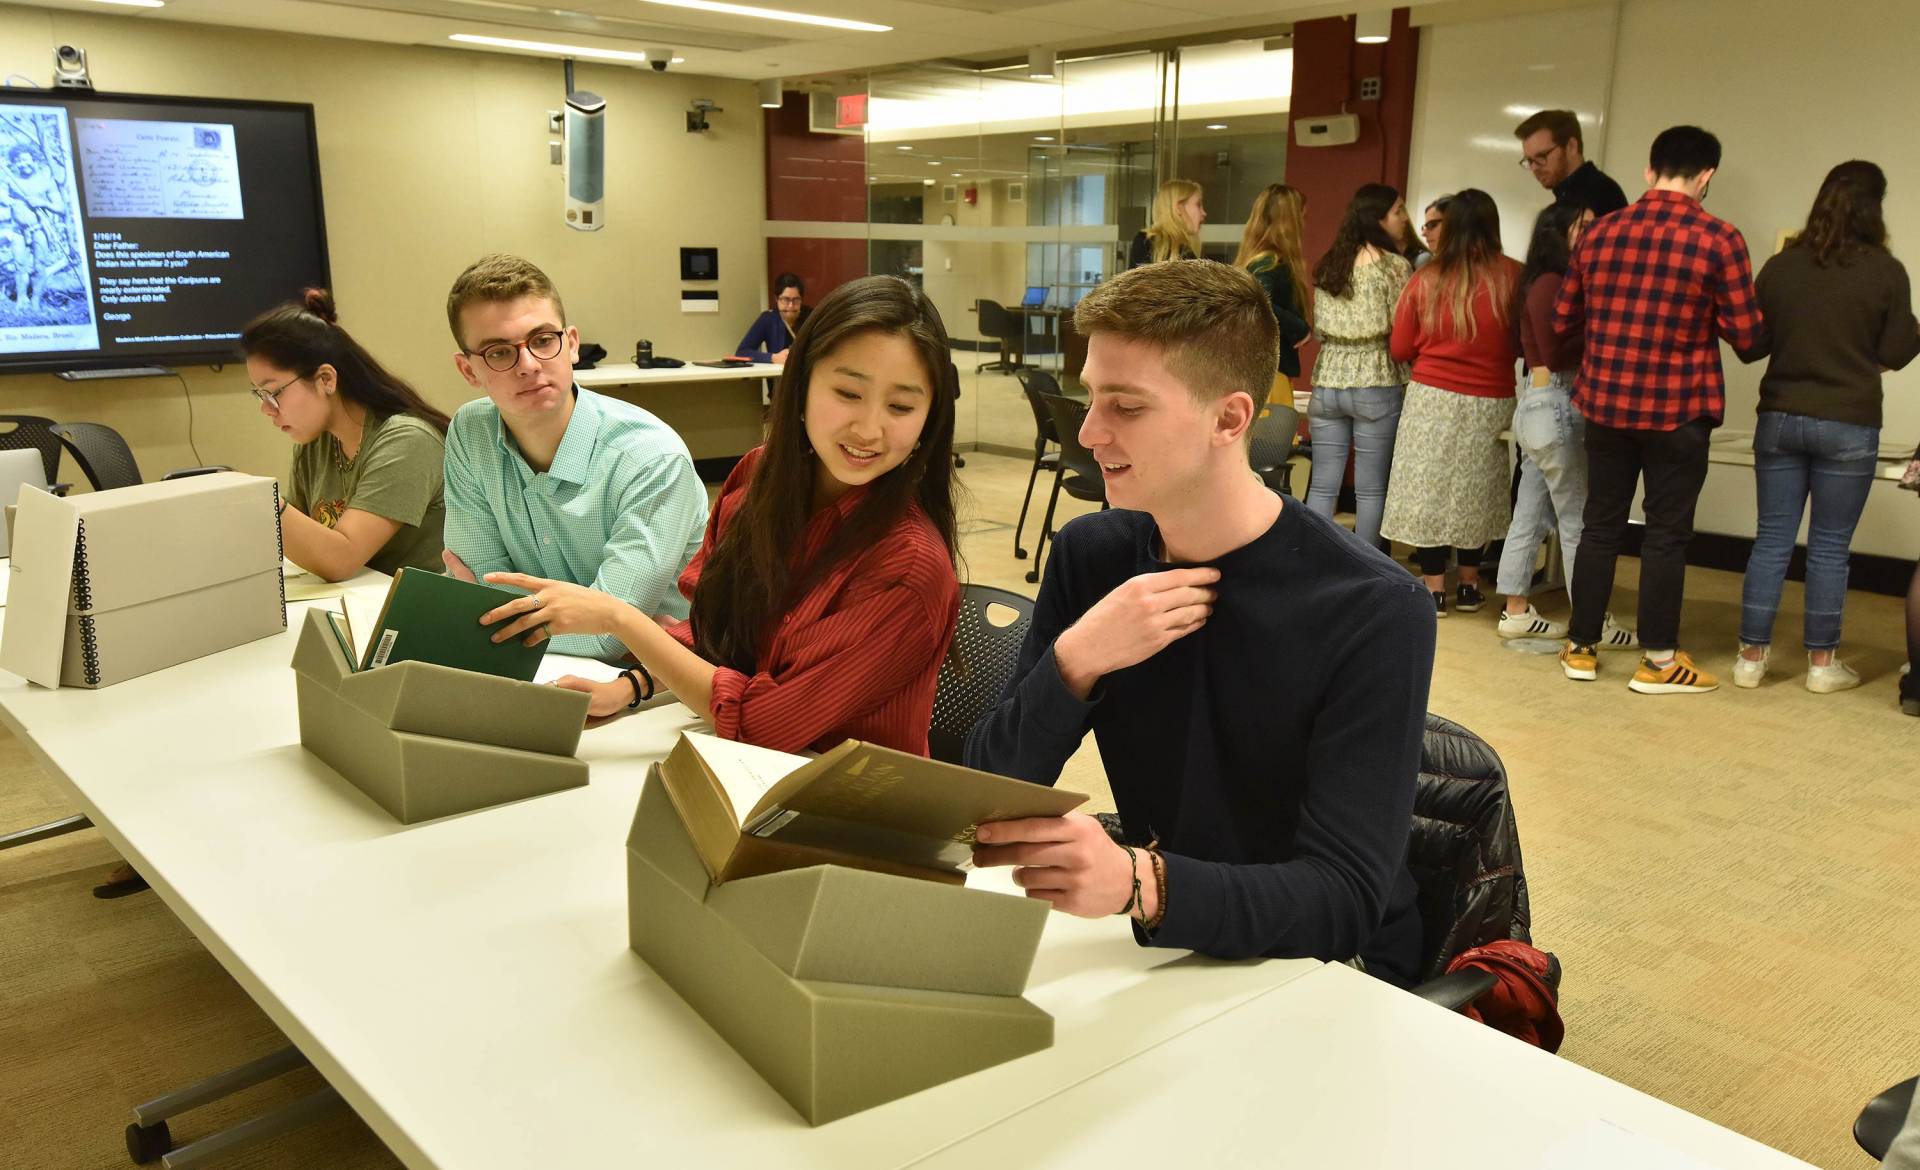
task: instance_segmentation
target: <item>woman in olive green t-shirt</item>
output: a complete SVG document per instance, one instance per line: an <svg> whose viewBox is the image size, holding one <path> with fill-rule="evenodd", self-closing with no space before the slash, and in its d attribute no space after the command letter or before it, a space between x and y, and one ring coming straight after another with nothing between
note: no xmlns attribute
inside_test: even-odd
<svg viewBox="0 0 1920 1170"><path fill-rule="evenodd" d="M327 581L343 580L366 566L390 574L405 566L440 571L444 515L442 477L447 416L426 403L408 384L386 370L339 326L330 294L323 289L307 289L301 302L288 302L248 323L240 340L253 392L266 418L297 442L281 511L286 558Z"/></svg>

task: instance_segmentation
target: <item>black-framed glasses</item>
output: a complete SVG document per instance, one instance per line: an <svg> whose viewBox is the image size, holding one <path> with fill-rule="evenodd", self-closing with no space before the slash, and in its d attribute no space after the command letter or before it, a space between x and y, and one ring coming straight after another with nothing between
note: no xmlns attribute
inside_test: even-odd
<svg viewBox="0 0 1920 1170"><path fill-rule="evenodd" d="M249 391L256 400L273 412L277 414L280 408L278 397L286 389L297 382L303 380L303 376L296 376L276 386L269 388L249 386Z"/></svg>
<svg viewBox="0 0 1920 1170"><path fill-rule="evenodd" d="M517 343L504 341L491 344L479 351L464 351L470 356L478 355L489 368L501 372L512 370L519 362L519 351L523 348L538 360L549 360L558 356L564 347L565 333L560 331L539 331Z"/></svg>
<svg viewBox="0 0 1920 1170"><path fill-rule="evenodd" d="M776 298L776 304L781 307L794 308L800 307L802 303L802 298L796 295L791 297L783 296Z"/></svg>
<svg viewBox="0 0 1920 1170"><path fill-rule="evenodd" d="M1422 228L1422 232L1430 232L1442 225L1443 219L1435 218L1437 219L1428 220L1423 223Z"/></svg>
<svg viewBox="0 0 1920 1170"><path fill-rule="evenodd" d="M1517 165L1526 169L1539 169L1545 167L1553 154L1563 149L1565 145L1563 142L1537 154L1523 156Z"/></svg>

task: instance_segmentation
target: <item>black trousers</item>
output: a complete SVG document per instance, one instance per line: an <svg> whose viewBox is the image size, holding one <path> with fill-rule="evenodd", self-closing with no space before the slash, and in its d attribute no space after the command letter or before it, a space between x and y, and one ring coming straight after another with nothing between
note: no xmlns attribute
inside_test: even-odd
<svg viewBox="0 0 1920 1170"><path fill-rule="evenodd" d="M1445 546L1415 548L1414 554L1421 573L1427 576L1444 576L1447 570L1450 557L1457 557L1458 565L1477 568L1483 563L1485 547L1453 549Z"/></svg>
<svg viewBox="0 0 1920 1170"><path fill-rule="evenodd" d="M1588 490L1582 535L1572 574L1572 615L1568 637L1578 645L1598 642L1614 584L1616 565L1637 483L1643 477L1645 529L1641 552L1638 629L1641 645L1653 649L1678 648L1687 548L1692 538L1697 499L1705 480L1711 421L1700 417L1672 431L1623 430L1587 421L1584 440L1588 459Z"/></svg>

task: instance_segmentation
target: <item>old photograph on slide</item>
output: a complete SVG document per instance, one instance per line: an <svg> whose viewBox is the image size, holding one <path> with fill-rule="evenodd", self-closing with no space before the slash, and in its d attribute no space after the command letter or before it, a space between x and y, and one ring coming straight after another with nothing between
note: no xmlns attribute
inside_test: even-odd
<svg viewBox="0 0 1920 1170"><path fill-rule="evenodd" d="M0 156L4 156L4 169L0 169L0 353L11 354L96 349L99 343L72 151L64 111L45 107L0 104Z"/></svg>

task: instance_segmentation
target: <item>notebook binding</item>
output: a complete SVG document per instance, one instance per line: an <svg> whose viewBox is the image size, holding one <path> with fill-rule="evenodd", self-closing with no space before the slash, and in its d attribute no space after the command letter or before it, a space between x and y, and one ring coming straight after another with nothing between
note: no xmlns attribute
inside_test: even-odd
<svg viewBox="0 0 1920 1170"><path fill-rule="evenodd" d="M97 634L92 608L91 586L87 552L85 519L77 523L72 581L74 607L80 611L79 626L84 677L90 686L99 686L101 676Z"/></svg>
<svg viewBox="0 0 1920 1170"><path fill-rule="evenodd" d="M279 586L281 615L283 629L287 627L285 576L284 533L283 529L280 491L277 480L273 484L273 501L275 513L276 545L280 555L277 565L277 578Z"/></svg>

